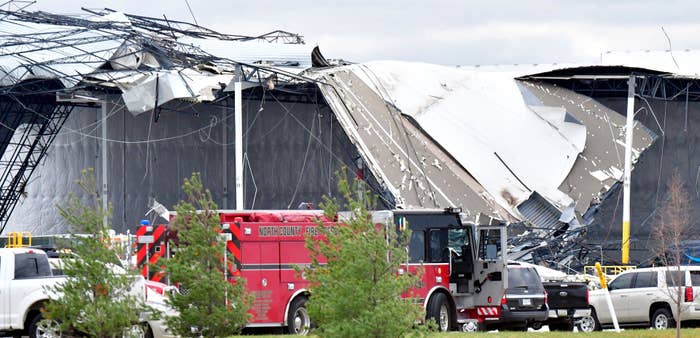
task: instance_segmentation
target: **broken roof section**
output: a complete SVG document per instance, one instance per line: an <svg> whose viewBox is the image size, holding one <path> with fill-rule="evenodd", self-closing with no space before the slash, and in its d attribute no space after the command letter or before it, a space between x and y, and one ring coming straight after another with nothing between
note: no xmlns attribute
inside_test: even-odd
<svg viewBox="0 0 700 338"><path fill-rule="evenodd" d="M247 82L264 83L271 79L276 83L291 83L307 81L296 74L311 66L312 47L304 45L302 36L282 31L276 31L258 36L248 36L224 34L190 23L125 14L106 9L102 10L87 10L84 16L59 15L41 12L1 11L0 31L4 32L0 37L3 47L0 51L0 82L6 92L12 90L12 86L24 80L54 78L60 80L66 88L75 90L98 86L115 88L121 90L127 108L133 113L145 112L173 99L211 101L215 99L214 91L223 90L238 74Z"/></svg>
<svg viewBox="0 0 700 338"><path fill-rule="evenodd" d="M551 234L565 226L575 228L582 224L581 215L597 204L614 183L621 180L623 170L621 156L624 146L624 117L586 96L539 81L520 80L523 71L449 67L420 63L382 61L315 72L320 80L333 86L332 90L320 84L327 101L364 154L369 166L393 194L400 207L464 207L468 213L485 215L513 222L525 221ZM634 162L655 139L656 135L638 122L635 126Z"/></svg>

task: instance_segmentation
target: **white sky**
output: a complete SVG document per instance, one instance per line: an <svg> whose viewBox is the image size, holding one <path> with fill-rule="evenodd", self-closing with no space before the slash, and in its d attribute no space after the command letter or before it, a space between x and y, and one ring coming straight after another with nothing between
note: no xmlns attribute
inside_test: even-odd
<svg viewBox="0 0 700 338"><path fill-rule="evenodd" d="M356 0L352 1L188 0L199 24L224 33L256 35L279 29L302 34L308 44L319 45L323 54L329 58L341 58L357 62L386 59L416 61L453 65L546 63L557 62L588 62L598 60L601 52L609 51L669 49L661 25L668 32L674 49L700 49L700 20L696 19L700 9L700 1L643 1L624 0L612 1L550 0L510 1L424 0L382 1ZM28 9L64 13L79 13L81 7L114 9L129 13L187 21L193 21L184 0L39 0Z"/></svg>

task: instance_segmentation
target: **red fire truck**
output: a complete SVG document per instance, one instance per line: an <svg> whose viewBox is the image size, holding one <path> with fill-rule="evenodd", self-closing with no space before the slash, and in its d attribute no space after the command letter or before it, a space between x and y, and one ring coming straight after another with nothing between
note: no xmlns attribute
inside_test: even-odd
<svg viewBox="0 0 700 338"><path fill-rule="evenodd" d="M500 301L507 284L506 258L504 250L506 231L503 225L480 226L468 223L457 209L412 211L400 210L373 212L373 223L398 231L412 230L407 249L410 258L398 273L413 273L422 266L423 273L421 287L412 291L426 310L426 318L434 318L442 331L459 328L467 331L477 330L484 321L497 320L500 315ZM247 327L285 327L289 333L307 333L311 322L304 306L309 296L307 281L295 271L295 266L306 266L312 263L305 245L305 235L312 235L319 240L317 219L322 219L325 225L333 225L344 220L345 214L340 213L336 220L325 219L321 210L285 211L218 211L223 232L227 238L227 254L232 255L235 263L230 274L246 278L248 290L255 296L251 311L252 318ZM160 239L165 228L160 226L143 225L137 230L138 262L155 264L159 258L167 258L167 241ZM143 268L144 277L160 280L163 276Z"/></svg>

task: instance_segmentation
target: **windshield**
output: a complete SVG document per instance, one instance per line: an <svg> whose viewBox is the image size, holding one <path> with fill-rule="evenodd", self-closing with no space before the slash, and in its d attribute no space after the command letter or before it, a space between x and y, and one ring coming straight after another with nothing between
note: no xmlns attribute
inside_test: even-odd
<svg viewBox="0 0 700 338"><path fill-rule="evenodd" d="M470 228L455 228L448 230L448 246L453 250L459 254L462 254L462 246L471 247L469 232L470 234Z"/></svg>

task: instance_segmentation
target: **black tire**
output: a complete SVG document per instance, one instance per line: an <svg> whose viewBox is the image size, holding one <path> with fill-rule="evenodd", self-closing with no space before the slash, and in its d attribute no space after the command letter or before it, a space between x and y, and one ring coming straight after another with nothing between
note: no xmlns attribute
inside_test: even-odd
<svg viewBox="0 0 700 338"><path fill-rule="evenodd" d="M667 329L675 327L675 322L671 313L669 309L665 308L656 309L651 317L650 325L652 329Z"/></svg>
<svg viewBox="0 0 700 338"><path fill-rule="evenodd" d="M579 332L586 332L601 331L602 329L601 325L598 320L595 310L592 307L590 316L585 316L578 320L576 326Z"/></svg>
<svg viewBox="0 0 700 338"><path fill-rule="evenodd" d="M574 326L573 322L560 322L558 323L553 323L548 325L550 331L573 331Z"/></svg>
<svg viewBox="0 0 700 338"><path fill-rule="evenodd" d="M485 323L478 323L477 327L477 331L480 332L484 332L489 331L489 328L487 324Z"/></svg>
<svg viewBox="0 0 700 338"><path fill-rule="evenodd" d="M153 330L152 329L148 323L143 323L144 337L145 338L154 338Z"/></svg>
<svg viewBox="0 0 700 338"><path fill-rule="evenodd" d="M530 326L531 327L535 330L540 330L544 324L543 322L535 321L537 322L532 322Z"/></svg>
<svg viewBox="0 0 700 338"><path fill-rule="evenodd" d="M310 318L306 309L305 304L308 299L305 295L294 299L290 305L289 310L287 316L287 327L286 329L287 333L299 335L306 335L310 332L312 324Z"/></svg>
<svg viewBox="0 0 700 338"><path fill-rule="evenodd" d="M29 338L46 338L50 337L57 338L63 336L57 321L44 319L43 315L41 313L37 313L34 317L30 323L28 327L28 334Z"/></svg>
<svg viewBox="0 0 700 338"><path fill-rule="evenodd" d="M441 332L446 332L450 330L453 326L452 319L451 308L447 298L444 293L437 293L431 297L428 303L428 307L426 313L426 319L433 319L437 325L437 329Z"/></svg>

